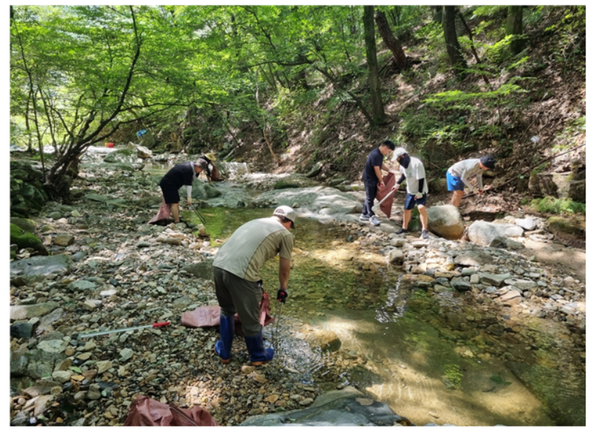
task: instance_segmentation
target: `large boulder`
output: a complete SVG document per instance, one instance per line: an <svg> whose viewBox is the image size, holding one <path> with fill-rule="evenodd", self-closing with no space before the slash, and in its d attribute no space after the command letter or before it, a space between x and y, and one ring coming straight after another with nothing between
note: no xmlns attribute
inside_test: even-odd
<svg viewBox="0 0 600 433"><path fill-rule="evenodd" d="M10 219L10 223L16 225L22 229L27 232L34 233L36 229L37 225L33 220L24 218L12 217Z"/></svg>
<svg viewBox="0 0 600 433"><path fill-rule="evenodd" d="M309 408L272 414L252 416L240 424L244 426L280 426L285 425L308 426L377 426L412 425L407 419L395 414L387 404L373 400L351 386L339 391L331 391L317 397L313 405Z"/></svg>
<svg viewBox="0 0 600 433"><path fill-rule="evenodd" d="M427 210L428 216L428 230L441 237L451 240L459 239L462 237L464 229L464 222L457 207L450 205L443 205L441 206L433 206Z"/></svg>
<svg viewBox="0 0 600 433"><path fill-rule="evenodd" d="M524 229L514 224L498 224L481 221L477 221L470 225L467 231L468 235L470 241L483 246L490 246L495 247L503 245L508 237L519 237L523 235Z"/></svg>

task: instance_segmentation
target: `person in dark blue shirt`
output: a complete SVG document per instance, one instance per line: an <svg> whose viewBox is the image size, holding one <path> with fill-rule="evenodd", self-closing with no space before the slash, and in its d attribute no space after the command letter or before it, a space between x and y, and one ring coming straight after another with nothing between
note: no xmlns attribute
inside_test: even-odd
<svg viewBox="0 0 600 433"><path fill-rule="evenodd" d="M383 188L384 184L383 180L382 169L390 171L383 163L383 159L395 149L395 145L391 140L386 140L380 146L369 153L364 170L362 175L362 179L364 183L366 196L361 216L359 218L360 221L369 221L377 227L380 223L372 210L378 187Z"/></svg>
<svg viewBox="0 0 600 433"><path fill-rule="evenodd" d="M207 162L203 159L196 160L198 161L181 163L176 165L167 172L161 180L159 184L163 193L164 201L169 207L175 223L180 222L179 213L179 203L180 199L178 191L183 185L187 185L187 203L191 204L192 183L202 172L208 168Z"/></svg>

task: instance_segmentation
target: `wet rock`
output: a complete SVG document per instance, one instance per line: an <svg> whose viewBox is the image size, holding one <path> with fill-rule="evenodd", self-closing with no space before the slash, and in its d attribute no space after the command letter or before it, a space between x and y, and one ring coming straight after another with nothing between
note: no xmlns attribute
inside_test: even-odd
<svg viewBox="0 0 600 433"><path fill-rule="evenodd" d="M338 351L341 347L341 341L337 335L333 331L323 330L314 330L312 333L311 338L314 338L314 342L321 350L326 351L333 352Z"/></svg>
<svg viewBox="0 0 600 433"><path fill-rule="evenodd" d="M14 324L10 326L10 333L11 337L18 338L23 338L28 339L32 337L34 325L32 323L24 322L20 323Z"/></svg>
<svg viewBox="0 0 600 433"><path fill-rule="evenodd" d="M464 222L458 209L452 205L445 205L441 206L433 206L427 209L428 219L428 230L440 237L452 240L461 238L464 231Z"/></svg>

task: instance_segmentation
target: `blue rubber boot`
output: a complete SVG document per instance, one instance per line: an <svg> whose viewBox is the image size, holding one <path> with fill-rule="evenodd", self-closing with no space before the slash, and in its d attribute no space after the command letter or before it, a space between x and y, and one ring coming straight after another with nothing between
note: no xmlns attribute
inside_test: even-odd
<svg viewBox="0 0 600 433"><path fill-rule="evenodd" d="M262 328L256 335L251 337L245 336L245 339L248 350L249 351L251 364L255 366L262 365L263 363L271 361L274 355L274 350L270 348L265 349L263 341Z"/></svg>
<svg viewBox="0 0 600 433"><path fill-rule="evenodd" d="M231 351L234 335L235 330L234 325L234 316L225 316L221 314L220 317L220 340L216 343L215 347L215 351L219 356L221 361L225 363L229 363L231 358Z"/></svg>

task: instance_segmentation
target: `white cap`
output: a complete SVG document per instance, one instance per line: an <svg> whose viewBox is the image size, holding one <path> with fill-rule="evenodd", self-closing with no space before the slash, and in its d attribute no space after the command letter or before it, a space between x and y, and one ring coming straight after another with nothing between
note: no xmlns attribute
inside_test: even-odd
<svg viewBox="0 0 600 433"><path fill-rule="evenodd" d="M401 156L408 153L405 148L401 147L396 147L393 154L393 161L395 161Z"/></svg>
<svg viewBox="0 0 600 433"><path fill-rule="evenodd" d="M292 228L296 228L295 227L296 212L290 207L285 205L281 205L276 208L273 213L274 216L281 216L286 218L292 221Z"/></svg>

